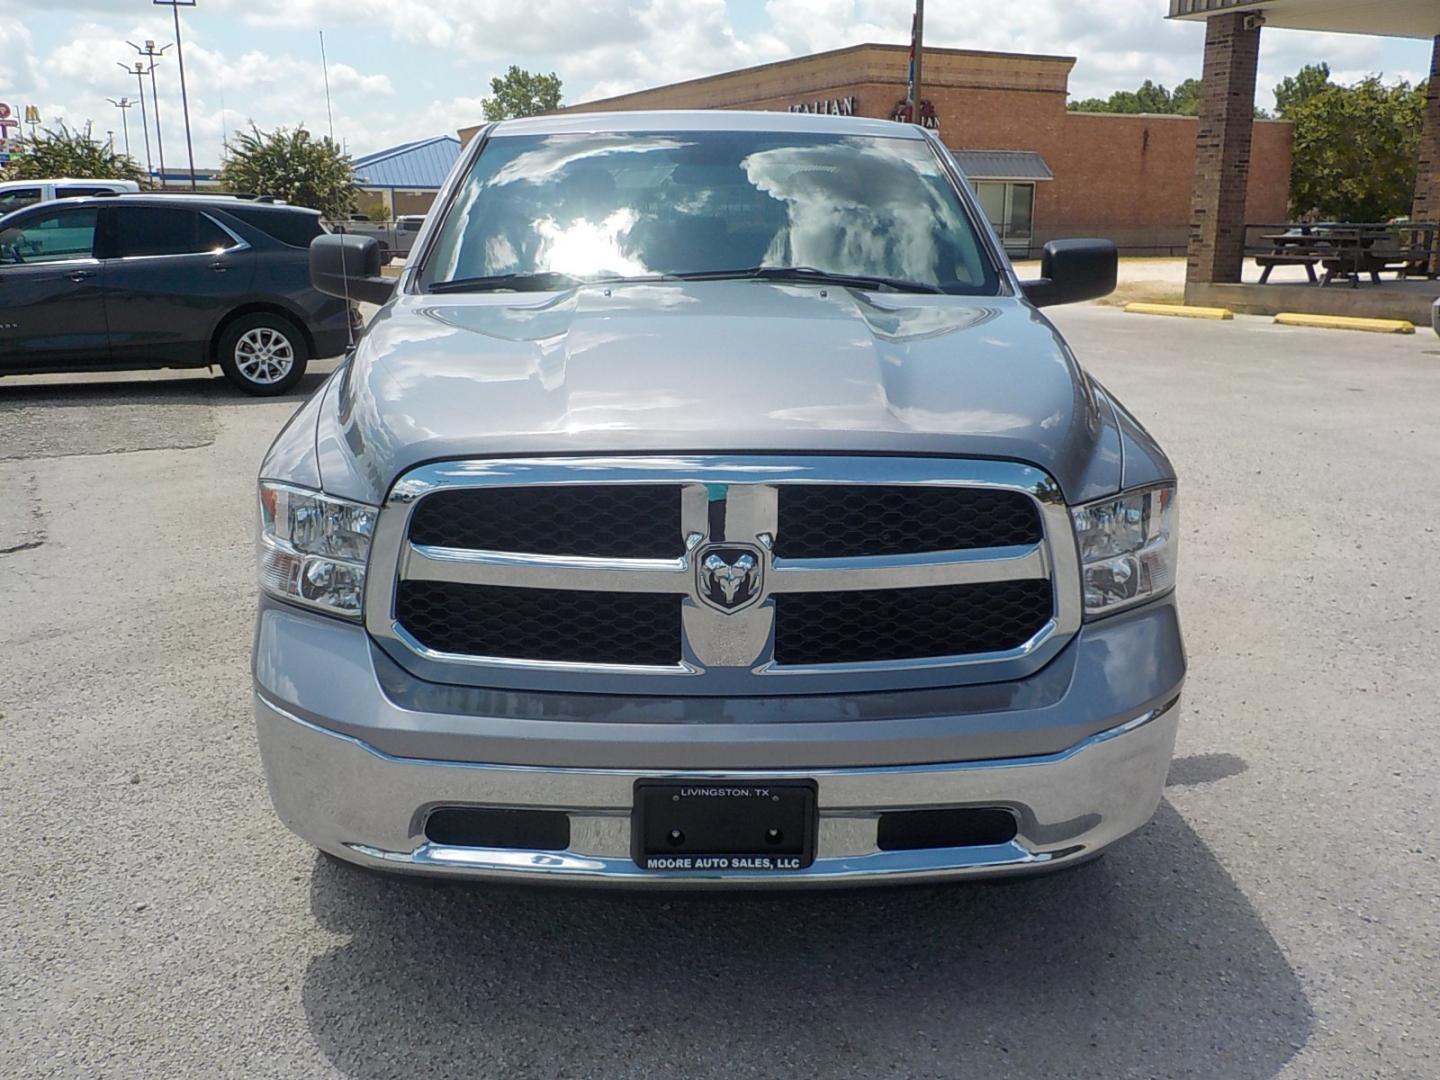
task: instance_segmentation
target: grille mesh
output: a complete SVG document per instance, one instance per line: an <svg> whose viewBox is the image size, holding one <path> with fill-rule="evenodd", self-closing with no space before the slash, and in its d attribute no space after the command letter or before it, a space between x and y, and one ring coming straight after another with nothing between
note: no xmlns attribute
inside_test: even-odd
<svg viewBox="0 0 1440 1080"><path fill-rule="evenodd" d="M502 587L404 580L398 584L396 617L421 644L436 651L469 655L604 664L675 665L681 657L680 599L679 595L599 592Z"/></svg>
<svg viewBox="0 0 1440 1080"><path fill-rule="evenodd" d="M684 554L680 520L680 487L676 485L593 485L470 489L435 492L423 498L416 507L410 525L410 538L415 544L535 554L596 557L671 558Z"/></svg>
<svg viewBox="0 0 1440 1080"><path fill-rule="evenodd" d="M928 486L815 485L795 486L779 486L779 516L775 550L778 557L807 558L914 554L921 552L1035 544L1042 538L1041 520L1034 502L1022 492Z"/></svg>
<svg viewBox="0 0 1440 1080"><path fill-rule="evenodd" d="M873 590L819 594L806 593L782 594L776 597L775 661L783 666L911 659L1007 650L1017 647L1032 638L1052 616L1051 584L1045 580L1020 580L1004 582L901 590Z"/></svg>

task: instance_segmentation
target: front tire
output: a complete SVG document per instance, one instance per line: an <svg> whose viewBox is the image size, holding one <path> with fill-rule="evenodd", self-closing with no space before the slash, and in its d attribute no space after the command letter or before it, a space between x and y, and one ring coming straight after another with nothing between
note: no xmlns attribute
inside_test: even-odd
<svg viewBox="0 0 1440 1080"><path fill-rule="evenodd" d="M304 375L309 356L304 336L294 324L284 317L263 312L241 317L227 326L219 341L218 356L223 373L241 391L254 396L273 396L285 393L294 387Z"/></svg>

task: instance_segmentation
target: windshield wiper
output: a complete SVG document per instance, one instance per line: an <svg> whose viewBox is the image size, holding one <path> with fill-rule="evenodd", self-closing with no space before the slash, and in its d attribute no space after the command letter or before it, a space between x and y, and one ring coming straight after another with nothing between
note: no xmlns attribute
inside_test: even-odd
<svg viewBox="0 0 1440 1080"><path fill-rule="evenodd" d="M939 286L928 283L888 277L831 272L808 266L760 266L749 268L675 273L667 276L678 280L693 281L736 279L754 279L772 281L794 281L819 283L870 290L929 293L943 293Z"/></svg>
<svg viewBox="0 0 1440 1080"><path fill-rule="evenodd" d="M431 293L497 291L552 291L586 285L641 283L661 281L709 281L746 279L816 283L868 290L925 293L943 293L941 287L928 283L880 276L837 273L807 266L759 266L744 268L631 276L609 275L586 277L555 271L515 273L454 279L430 284Z"/></svg>
<svg viewBox="0 0 1440 1080"><path fill-rule="evenodd" d="M589 279L570 274L550 271L551 272L518 273L462 278L432 283L429 287L431 293L498 291L504 290L521 291L548 291L564 289L590 283Z"/></svg>

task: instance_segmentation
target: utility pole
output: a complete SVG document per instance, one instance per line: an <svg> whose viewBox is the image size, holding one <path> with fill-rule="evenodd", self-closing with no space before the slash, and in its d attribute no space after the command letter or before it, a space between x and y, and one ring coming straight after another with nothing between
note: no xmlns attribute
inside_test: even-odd
<svg viewBox="0 0 1440 1080"><path fill-rule="evenodd" d="M107 101L121 111L125 150L126 157L131 156L130 144L128 134L128 111L134 104L126 96L118 100L107 98Z"/></svg>
<svg viewBox="0 0 1440 1080"><path fill-rule="evenodd" d="M319 34L322 62L322 70L324 77L324 84L326 96L328 129L330 142L334 144L333 114L331 106L330 88L328 80L328 68L324 40L324 32L320 29Z"/></svg>
<svg viewBox="0 0 1440 1080"><path fill-rule="evenodd" d="M185 73L180 21L178 10L180 6L194 7L197 0L153 0L154 5L171 6L174 22L182 101L190 178L190 184L192 191L198 190L195 172Z"/></svg>
<svg viewBox="0 0 1440 1080"><path fill-rule="evenodd" d="M142 111L142 127L144 132L146 152L147 176L153 184L154 172L150 149L150 143L148 135L148 123L144 95L144 77L148 73L144 62L137 60L132 68L128 64L117 62L127 73L136 76L139 90L139 101Z"/></svg>
<svg viewBox="0 0 1440 1080"><path fill-rule="evenodd" d="M160 114L155 76L156 62L170 46L166 45L157 50L153 40L146 40L143 48L127 41L139 53L149 58L149 73L151 84L153 110L156 116L156 145L160 168L160 186L163 191L165 183L165 162L163 154L163 141Z"/></svg>
<svg viewBox="0 0 1440 1080"><path fill-rule="evenodd" d="M912 26L912 38L909 62L907 105L910 123L922 124L923 120L921 115L922 99L922 67L923 45L924 0L916 0Z"/></svg>

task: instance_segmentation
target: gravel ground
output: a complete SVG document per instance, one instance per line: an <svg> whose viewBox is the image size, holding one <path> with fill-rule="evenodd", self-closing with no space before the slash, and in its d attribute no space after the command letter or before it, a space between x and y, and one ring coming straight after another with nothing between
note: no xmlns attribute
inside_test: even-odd
<svg viewBox="0 0 1440 1080"><path fill-rule="evenodd" d="M1440 885L1436 698L1440 698L1440 496L1426 476L1440 441L1440 343L1427 333L1407 338L1136 317L1085 306L1056 315L1079 353L1169 447L1183 478L1182 586L1192 671L1168 795L1152 825L1096 863L1058 877L1001 884L802 896L646 896L394 882L331 867L288 834L269 811L250 725L247 665L252 613L252 475L267 442L299 399L256 404L215 381L185 377L10 380L0 385L0 793L0 1077L923 1076L1342 1080L1440 1076Z"/></svg>

